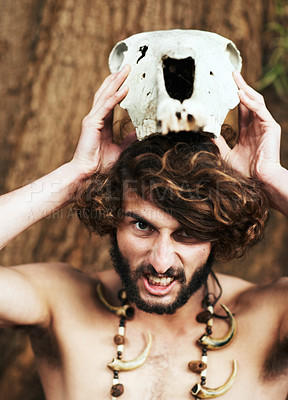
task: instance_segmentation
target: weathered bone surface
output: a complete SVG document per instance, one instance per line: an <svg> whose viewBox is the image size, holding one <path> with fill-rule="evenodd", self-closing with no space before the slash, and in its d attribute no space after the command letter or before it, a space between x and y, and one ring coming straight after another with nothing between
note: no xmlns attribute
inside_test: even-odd
<svg viewBox="0 0 288 400"><path fill-rule="evenodd" d="M126 64L131 65L131 72L125 82L129 89L129 93L121 103L121 107L127 110L136 129L138 139L157 133L165 134L171 131L201 131L218 137L227 113L239 104L238 90L232 75L233 70L241 70L242 63L240 53L233 42L215 33L193 30L170 30L139 33L128 38L116 44L110 54L109 65L111 72L117 72Z"/></svg>

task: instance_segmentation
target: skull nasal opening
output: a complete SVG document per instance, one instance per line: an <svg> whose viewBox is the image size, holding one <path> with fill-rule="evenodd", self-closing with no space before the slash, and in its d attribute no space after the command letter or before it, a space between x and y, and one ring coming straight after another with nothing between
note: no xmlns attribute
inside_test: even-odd
<svg viewBox="0 0 288 400"><path fill-rule="evenodd" d="M192 57L188 57L184 59L175 59L168 57L163 58L163 72L166 90L170 97L178 100L182 103L186 99L190 98L193 92L195 73L195 62Z"/></svg>

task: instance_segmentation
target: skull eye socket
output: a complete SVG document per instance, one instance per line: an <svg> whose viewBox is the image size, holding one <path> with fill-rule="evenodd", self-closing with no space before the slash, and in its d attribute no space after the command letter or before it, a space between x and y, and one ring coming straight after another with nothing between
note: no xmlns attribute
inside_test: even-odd
<svg viewBox="0 0 288 400"><path fill-rule="evenodd" d="M192 57L188 57L184 59L174 59L169 57L163 58L163 72L166 90L170 97L178 100L182 103L186 99L190 98L193 92L194 83L195 75L195 62Z"/></svg>

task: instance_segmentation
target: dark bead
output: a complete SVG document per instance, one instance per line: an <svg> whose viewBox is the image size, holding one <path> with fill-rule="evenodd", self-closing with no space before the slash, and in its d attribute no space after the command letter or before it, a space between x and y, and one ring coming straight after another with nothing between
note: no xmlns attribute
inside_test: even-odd
<svg viewBox="0 0 288 400"><path fill-rule="evenodd" d="M125 319L123 318L121 318L119 324L120 327L125 327Z"/></svg>
<svg viewBox="0 0 288 400"><path fill-rule="evenodd" d="M209 319L210 320L213 316L213 315L210 311L206 310L204 311L199 313L196 317L197 322L202 323L207 323Z"/></svg>
<svg viewBox="0 0 288 400"><path fill-rule="evenodd" d="M116 384L111 387L111 396L116 397L120 397L124 392L124 388L123 384Z"/></svg>
<svg viewBox="0 0 288 400"><path fill-rule="evenodd" d="M205 356L207 355L207 350L208 349L204 348L202 350L202 355Z"/></svg>
<svg viewBox="0 0 288 400"><path fill-rule="evenodd" d="M134 317L135 311L133 307L128 307L126 311L126 318L128 319L132 319Z"/></svg>
<svg viewBox="0 0 288 400"><path fill-rule="evenodd" d="M124 336L123 336L119 334L118 334L114 336L114 343L117 345L123 345L125 343L125 339Z"/></svg>
<svg viewBox="0 0 288 400"><path fill-rule="evenodd" d="M206 377L201 377L201 385L205 385L206 383Z"/></svg>
<svg viewBox="0 0 288 400"><path fill-rule="evenodd" d="M118 379L119 377L119 371L116 371L115 369L114 374L114 379Z"/></svg>
<svg viewBox="0 0 288 400"><path fill-rule="evenodd" d="M198 388L198 384L195 384L191 390L191 394L194 396L196 393Z"/></svg>
<svg viewBox="0 0 288 400"><path fill-rule="evenodd" d="M123 352L119 351L117 353L117 358L121 360L122 358L122 353Z"/></svg>
<svg viewBox="0 0 288 400"><path fill-rule="evenodd" d="M212 333L212 328L209 326L207 326L206 331L208 335L211 335Z"/></svg>

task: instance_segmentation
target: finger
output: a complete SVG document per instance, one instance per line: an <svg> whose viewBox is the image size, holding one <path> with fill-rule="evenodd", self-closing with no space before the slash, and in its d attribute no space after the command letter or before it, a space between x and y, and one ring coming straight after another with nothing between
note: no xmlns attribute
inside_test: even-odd
<svg viewBox="0 0 288 400"><path fill-rule="evenodd" d="M276 122L266 107L264 101L257 101L253 99L250 98L243 89L240 89L238 93L241 103L247 108L256 114L259 119L266 122ZM243 111L243 106L242 109Z"/></svg>
<svg viewBox="0 0 288 400"><path fill-rule="evenodd" d="M238 94L240 99L239 114L239 124L240 128L249 126L248 125L251 121L253 117L251 112L255 112L260 119L264 121L272 121L273 118L268 110L267 110L263 96L255 90L248 85L242 76L239 71L234 71L233 74L235 81L239 88Z"/></svg>
<svg viewBox="0 0 288 400"><path fill-rule="evenodd" d="M94 96L92 107L92 108L96 106L95 105L98 101L100 97L101 99L102 94L114 79L115 79L116 73L113 73L106 77L105 79L99 88L96 92Z"/></svg>
<svg viewBox="0 0 288 400"><path fill-rule="evenodd" d="M105 141L113 141L113 131L112 127L113 117L113 112L114 108L118 102L122 100L123 97L125 97L128 91L128 87L124 86L108 100L106 102L104 105L92 114L90 113L85 119L85 128L92 128L94 132L96 128L99 134L101 131L101 139Z"/></svg>
<svg viewBox="0 0 288 400"><path fill-rule="evenodd" d="M137 140L137 138L136 131L133 131L129 133L124 139L121 143L121 145L120 145L123 150L127 147L133 142Z"/></svg>
<svg viewBox="0 0 288 400"><path fill-rule="evenodd" d="M116 92L112 93L109 98L107 97L101 101L101 104L100 104L92 110L91 109L90 115L92 119L96 118L98 120L104 120L115 107L127 94L129 89L128 86L124 85Z"/></svg>
<svg viewBox="0 0 288 400"><path fill-rule="evenodd" d="M221 157L225 160L227 160L229 152L231 151L231 149L228 145L223 137L224 136L220 136L220 137L212 139L211 139L217 146L220 152Z"/></svg>
<svg viewBox="0 0 288 400"><path fill-rule="evenodd" d="M239 89L244 91L247 96L252 100L260 102L264 104L265 104L263 96L247 84L243 77L242 76L239 71L234 71L233 74L234 79Z"/></svg>
<svg viewBox="0 0 288 400"><path fill-rule="evenodd" d="M100 108L92 114L91 111L83 120L82 125L84 130L88 131L92 129L93 132L98 132L103 140L112 140L113 134L112 130L113 110L115 106L127 93L128 89L127 87L123 87L108 101Z"/></svg>
<svg viewBox="0 0 288 400"><path fill-rule="evenodd" d="M131 69L130 65L126 64L116 75L115 78L111 83L110 87L108 88L113 92L114 92L119 89L119 88L123 83L129 74L131 70Z"/></svg>
<svg viewBox="0 0 288 400"><path fill-rule="evenodd" d="M239 127L240 129L248 127L251 121L253 116L251 111L240 101L239 107L238 110L238 115Z"/></svg>
<svg viewBox="0 0 288 400"><path fill-rule="evenodd" d="M101 134L102 139L108 139L108 138L113 140L113 123L114 109L112 109L107 115L104 120L104 124Z"/></svg>
<svg viewBox="0 0 288 400"><path fill-rule="evenodd" d="M94 99L92 108L94 108L101 98L102 102L102 103L106 101L108 97L109 97L117 91L127 77L130 72L131 68L129 65L125 65L118 73L112 74L107 77L103 83L100 88L96 93Z"/></svg>
<svg viewBox="0 0 288 400"><path fill-rule="evenodd" d="M126 78L130 70L129 66L125 67L119 73L109 75L105 80L98 91L96 93L94 97L93 105L89 113L91 115L98 113L98 110L102 108L109 100L112 96L113 97ZM119 94L122 95L122 90ZM117 100L120 101L122 100Z"/></svg>

